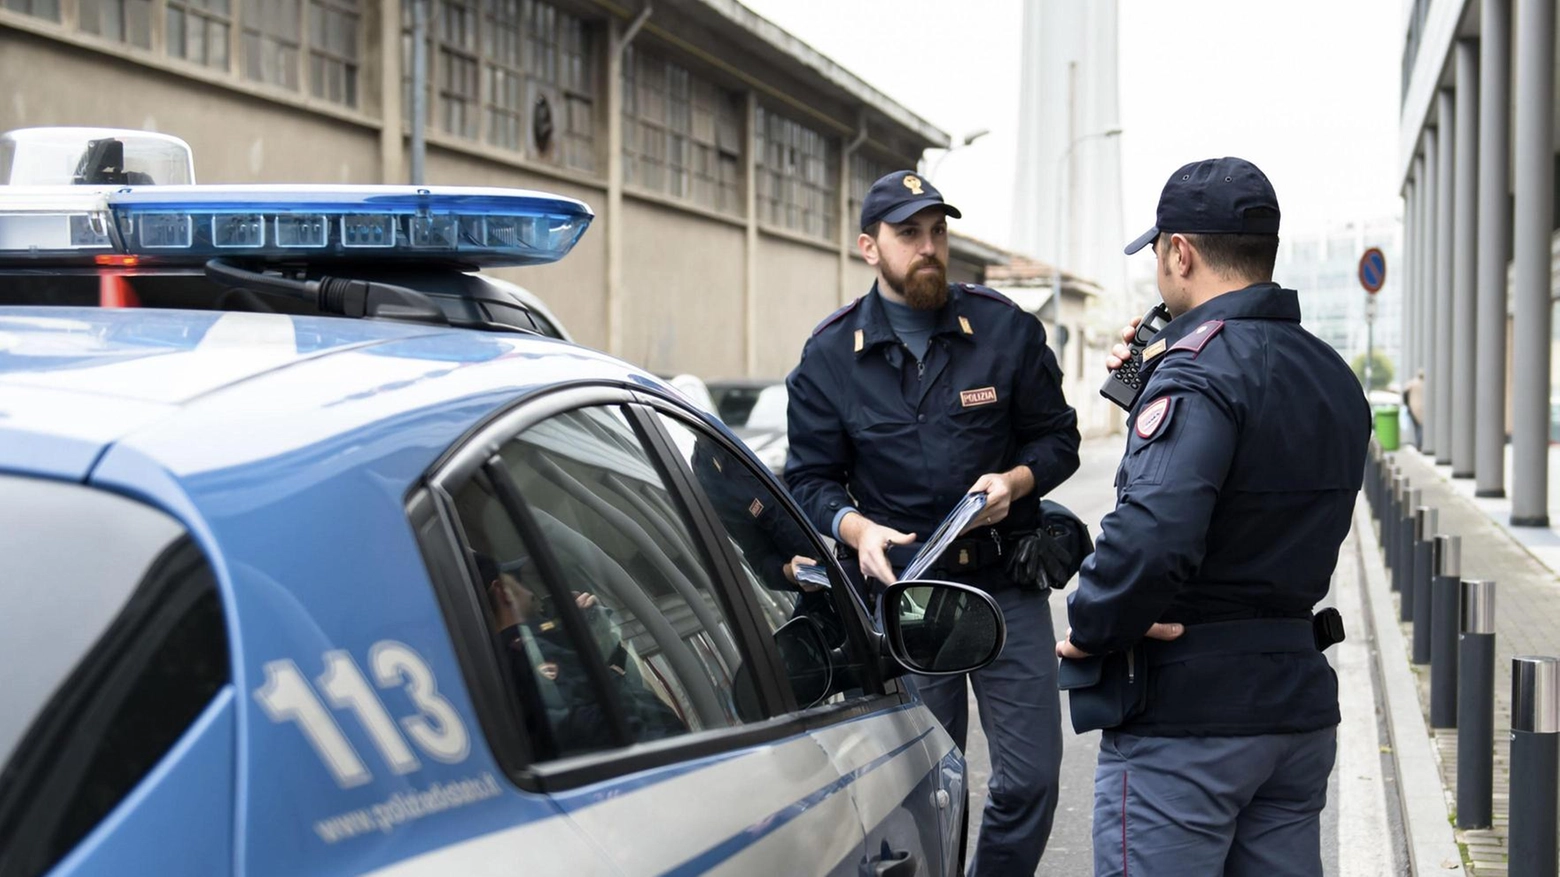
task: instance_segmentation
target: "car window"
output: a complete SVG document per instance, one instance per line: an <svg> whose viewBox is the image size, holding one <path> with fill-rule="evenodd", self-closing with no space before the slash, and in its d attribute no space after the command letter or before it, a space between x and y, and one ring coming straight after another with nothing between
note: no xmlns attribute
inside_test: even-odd
<svg viewBox="0 0 1560 877"><path fill-rule="evenodd" d="M0 477L0 483L28 500L12 506L32 514L0 515L0 525L17 539L0 560L0 585L7 589L5 605L23 610L14 621L35 629L10 628L5 644L28 654L8 653L7 665L18 672L14 693L23 696L37 673L47 674L51 693L35 712L23 716L25 731L14 741L0 778L0 874L43 874L69 852L140 784L230 681L228 641L214 576L207 560L175 521L147 507L88 488ZM77 644L74 630L52 632L51 614L63 614L91 632ZM68 674L56 679L50 650L69 649ZM49 595L48 602L30 600L28 594ZM84 540L73 546L60 544L74 536Z"/></svg>
<svg viewBox="0 0 1560 877"><path fill-rule="evenodd" d="M776 384L763 388L758 394L754 403L747 416L745 425L752 429L785 430L788 399L786 388L784 384Z"/></svg>
<svg viewBox="0 0 1560 877"><path fill-rule="evenodd" d="M716 436L673 417L658 413L660 420L707 497L738 560L768 633L775 636L797 705L805 708L847 687L821 680L814 659L830 660L798 646L794 630L786 634L780 632L801 618L815 622L826 646L848 662L830 670L842 679L859 679L859 664L848 659L854 650L841 611L842 594L833 589L847 584L830 580L823 545L785 505L768 483L740 456L727 448ZM812 566L813 577L800 568Z"/></svg>
<svg viewBox="0 0 1560 877"><path fill-rule="evenodd" d="M594 407L562 413L532 426L502 446L495 461L453 493L496 651L508 670L539 758L573 755L733 725L763 717L753 679L745 671L728 612L680 504L666 485L639 434L620 407Z"/></svg>

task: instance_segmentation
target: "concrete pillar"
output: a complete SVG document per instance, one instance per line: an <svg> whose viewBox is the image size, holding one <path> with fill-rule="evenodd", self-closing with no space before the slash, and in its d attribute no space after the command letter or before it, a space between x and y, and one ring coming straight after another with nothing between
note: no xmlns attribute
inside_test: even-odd
<svg viewBox="0 0 1560 877"><path fill-rule="evenodd" d="M1504 497L1506 397L1507 256L1511 238L1511 218L1508 203L1509 184L1511 0L1483 0L1481 14L1479 186L1475 435L1476 496Z"/></svg>
<svg viewBox="0 0 1560 877"><path fill-rule="evenodd" d="M1551 235L1554 200L1553 134L1555 39L1555 0L1518 0L1516 7L1516 82L1514 132L1514 295L1513 480L1511 524L1518 526L1547 526L1551 315Z"/></svg>
<svg viewBox="0 0 1560 877"><path fill-rule="evenodd" d="M1451 412L1450 425L1452 474L1454 478L1471 478L1474 472L1475 422L1475 357L1477 257L1476 253L1479 102L1479 45L1477 40L1465 39L1457 43L1455 49L1456 100L1453 297L1452 302Z"/></svg>
<svg viewBox="0 0 1560 877"><path fill-rule="evenodd" d="M1451 89L1443 89L1438 94L1439 129L1440 133L1436 175L1439 195L1435 222L1436 234L1435 308L1437 313L1435 338L1436 366L1430 389L1435 401L1435 413L1432 422L1435 432L1435 463L1448 466L1451 462L1453 422L1452 391L1454 352L1453 339L1454 219L1455 215L1456 110L1457 98Z"/></svg>
<svg viewBox="0 0 1560 877"><path fill-rule="evenodd" d="M1421 205L1420 242L1421 300L1421 336L1422 362L1426 372L1422 406L1423 416L1421 453L1434 456L1436 432L1433 428L1437 414L1435 395L1433 389L1437 367L1442 355L1437 345L1436 266L1439 260L1436 251L1436 219L1438 212L1440 191L1438 174L1439 132L1434 128L1427 128L1424 134L1424 157L1415 161L1427 191Z"/></svg>
<svg viewBox="0 0 1560 877"><path fill-rule="evenodd" d="M1421 220L1416 213L1420 207L1420 185L1414 175L1409 177L1409 184L1402 189L1402 264L1397 268L1402 274L1402 340L1402 354L1398 363L1398 385L1405 384L1412 377L1421 352L1416 347L1420 341L1418 334L1418 302L1415 297L1418 292L1418 272L1413 271L1413 263L1420 252L1414 238Z"/></svg>
<svg viewBox="0 0 1560 877"><path fill-rule="evenodd" d="M624 23L613 18L609 23L605 92L605 120L607 131L607 210L604 218L606 273L606 353L620 357L624 355L623 222L623 98L622 89L624 52L632 35L625 32Z"/></svg>
<svg viewBox="0 0 1560 877"><path fill-rule="evenodd" d="M379 71L379 98L381 107L380 150L380 182L384 184L406 184L403 156L403 119L401 45L402 27L400 0L381 0L378 9L380 29L377 51Z"/></svg>

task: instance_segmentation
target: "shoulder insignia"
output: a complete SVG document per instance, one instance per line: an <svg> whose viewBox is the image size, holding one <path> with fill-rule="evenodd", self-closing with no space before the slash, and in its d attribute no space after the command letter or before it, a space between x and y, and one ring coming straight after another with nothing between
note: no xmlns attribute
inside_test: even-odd
<svg viewBox="0 0 1560 877"><path fill-rule="evenodd" d="M1147 441L1151 440L1161 433L1162 429L1169 424L1172 407L1172 398L1168 396L1163 396L1149 403L1139 412L1135 420L1134 428L1138 437Z"/></svg>
<svg viewBox="0 0 1560 877"><path fill-rule="evenodd" d="M816 326L812 333L814 337L830 326L837 322L850 313L860 304L863 299L859 297L856 299L832 313Z"/></svg>
<svg viewBox="0 0 1560 877"><path fill-rule="evenodd" d="M973 284L962 283L958 284L963 292L999 302L1014 309L1020 309L1018 305L1009 298L1001 293L988 287Z"/></svg>
<svg viewBox="0 0 1560 877"><path fill-rule="evenodd" d="M857 329L854 334L854 352L859 353L864 349L864 330Z"/></svg>
<svg viewBox="0 0 1560 877"><path fill-rule="evenodd" d="M1164 339L1160 339L1147 346L1142 353L1142 359L1145 363L1161 354L1165 352L1167 348L1167 344Z"/></svg>
<svg viewBox="0 0 1560 877"><path fill-rule="evenodd" d="M969 335L973 335L973 329L967 317L960 315L958 321L964 334Z"/></svg>
<svg viewBox="0 0 1560 877"><path fill-rule="evenodd" d="M1177 342L1169 349L1190 351L1195 357L1212 338L1219 333L1225 322L1221 320L1210 320L1200 325Z"/></svg>

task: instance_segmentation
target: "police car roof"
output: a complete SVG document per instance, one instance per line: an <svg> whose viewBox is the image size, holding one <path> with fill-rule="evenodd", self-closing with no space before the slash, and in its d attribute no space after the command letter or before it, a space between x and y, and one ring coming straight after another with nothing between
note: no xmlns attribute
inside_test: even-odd
<svg viewBox="0 0 1560 877"><path fill-rule="evenodd" d="M0 471L81 480L119 455L133 454L180 481L205 473L271 465L347 441L389 444L410 452L399 457L408 485L459 437L508 400L563 382L628 382L668 392L652 377L605 355L546 338L373 321L247 313L0 307Z"/></svg>

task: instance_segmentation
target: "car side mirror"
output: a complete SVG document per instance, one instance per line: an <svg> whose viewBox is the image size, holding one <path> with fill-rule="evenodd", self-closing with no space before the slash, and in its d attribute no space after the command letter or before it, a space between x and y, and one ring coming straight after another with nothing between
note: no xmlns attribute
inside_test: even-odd
<svg viewBox="0 0 1560 877"><path fill-rule="evenodd" d="M799 709L807 709L820 703L829 696L833 682L833 663L824 630L814 618L806 615L799 615L779 627L774 634L774 641L793 691Z"/></svg>
<svg viewBox="0 0 1560 877"><path fill-rule="evenodd" d="M880 621L889 652L897 664L910 672L932 676L961 674L985 667L999 655L1005 643L1005 623L1000 609L989 594L972 586L940 581L902 581L888 587L879 599Z"/></svg>

